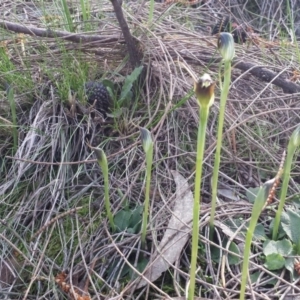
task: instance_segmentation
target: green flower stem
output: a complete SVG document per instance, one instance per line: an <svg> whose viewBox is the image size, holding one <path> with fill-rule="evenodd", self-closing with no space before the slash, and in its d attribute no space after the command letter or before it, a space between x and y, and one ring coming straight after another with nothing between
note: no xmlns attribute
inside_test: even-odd
<svg viewBox="0 0 300 300"><path fill-rule="evenodd" d="M221 92L220 107L219 117L218 122L217 143L216 148L214 165L212 183L212 201L210 219L209 223L210 225L210 235L212 238L214 227L214 220L216 207L217 197L218 177L220 162L221 151L222 141L223 129L225 113L225 108L229 91L229 87L231 78L231 61L224 61L224 82L223 87Z"/></svg>
<svg viewBox="0 0 300 300"><path fill-rule="evenodd" d="M62 2L64 16L66 20L66 29L71 32L75 32L75 28L73 22L70 10L68 4L66 0L61 0L61 4Z"/></svg>
<svg viewBox="0 0 300 300"><path fill-rule="evenodd" d="M200 109L200 125L198 129L197 148L197 152L196 167L194 199L193 212L193 218L192 241L191 266L190 275L190 282L188 292L188 300L194 300L195 287L196 271L198 251L199 227L200 203L200 194L202 175L202 168L205 144L207 123L209 112L209 106L201 106Z"/></svg>
<svg viewBox="0 0 300 300"><path fill-rule="evenodd" d="M115 231L115 226L112 213L111 210L109 196L109 188L108 171L108 167L106 163L106 167L105 171L103 168L104 183L105 193L105 204L107 215L107 216L109 220L110 225L113 232Z"/></svg>
<svg viewBox="0 0 300 300"><path fill-rule="evenodd" d="M145 246L146 238L146 232L148 221L148 217L150 198L150 191L151 173L153 157L153 143L150 143L148 148L146 152L146 184L145 199L143 216L142 223L142 230L141 228L142 233L141 238L143 248Z"/></svg>
<svg viewBox="0 0 300 300"><path fill-rule="evenodd" d="M272 239L275 240L277 239L280 220L283 209L284 206L287 193L288 185L290 176L291 166L293 161L293 157L297 147L290 141L288 146L287 157L286 162L284 168L283 180L280 197L280 201L278 207L275 217L273 230L272 235Z"/></svg>
<svg viewBox="0 0 300 300"><path fill-rule="evenodd" d="M246 285L248 274L249 262L251 245L253 236L257 222L265 203L266 198L265 195L265 188L261 186L258 193L253 206L250 222L247 232L246 237L243 260L242 273L241 287L240 294L240 300L244 300L245 299L245 295Z"/></svg>
<svg viewBox="0 0 300 300"><path fill-rule="evenodd" d="M111 210L109 198L109 189L108 170L108 165L106 156L103 150L99 148L94 148L95 153L98 161L98 163L102 170L104 182L105 199L105 203L106 213L109 220L110 226L113 232L115 231L115 226L112 213Z"/></svg>

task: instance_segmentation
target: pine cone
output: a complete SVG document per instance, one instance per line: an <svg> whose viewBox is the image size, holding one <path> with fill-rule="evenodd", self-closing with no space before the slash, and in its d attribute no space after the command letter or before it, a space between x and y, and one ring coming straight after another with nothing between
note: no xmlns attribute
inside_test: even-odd
<svg viewBox="0 0 300 300"><path fill-rule="evenodd" d="M105 118L107 114L109 111L110 113L111 105L111 99L108 92L107 88L100 82L94 81L90 81L85 83L85 91L87 98L88 103L92 105L95 103L95 109L102 113Z"/></svg>

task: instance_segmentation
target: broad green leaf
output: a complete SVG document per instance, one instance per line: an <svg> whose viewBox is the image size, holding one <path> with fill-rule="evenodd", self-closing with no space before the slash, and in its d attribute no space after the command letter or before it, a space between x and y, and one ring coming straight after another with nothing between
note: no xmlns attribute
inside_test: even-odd
<svg viewBox="0 0 300 300"><path fill-rule="evenodd" d="M221 252L220 248L219 248L215 246L211 245L210 249L211 253L211 257L214 262L219 263L220 263L220 256Z"/></svg>
<svg viewBox="0 0 300 300"><path fill-rule="evenodd" d="M266 240L267 238L267 236L265 232L265 227L261 224L260 223L256 225L254 233L254 238L258 240Z"/></svg>
<svg viewBox="0 0 300 300"><path fill-rule="evenodd" d="M121 210L117 212L114 218L114 220L115 226L120 230L118 231L122 231L126 230L129 227L131 215L131 211L123 210Z"/></svg>
<svg viewBox="0 0 300 300"><path fill-rule="evenodd" d="M284 231L282 227L283 220L281 217L281 223L279 225L278 235L277 239L282 239L282 238L286 237L286 233ZM274 219L273 219L270 224L269 229L270 232L273 232L274 223ZM283 218L283 215L282 216Z"/></svg>
<svg viewBox="0 0 300 300"><path fill-rule="evenodd" d="M143 208L144 208L143 205L140 205L136 207L134 208L136 209L132 210L132 214L130 222L130 226L133 227L139 222L140 222L142 218Z"/></svg>
<svg viewBox="0 0 300 300"><path fill-rule="evenodd" d="M132 212L129 224L130 229L132 229L132 232L130 233L138 233L140 231L141 225L142 220L143 206L137 206ZM127 231L130 232L130 230Z"/></svg>
<svg viewBox="0 0 300 300"><path fill-rule="evenodd" d="M140 273L144 273L142 272L144 271L146 267L149 262L149 260L145 258L142 258L141 260L140 258L137 264L136 268ZM131 267L129 273L131 279L134 279L138 277L138 275Z"/></svg>
<svg viewBox="0 0 300 300"><path fill-rule="evenodd" d="M107 86L107 90L111 99L115 99L114 89L110 88L112 87Z"/></svg>
<svg viewBox="0 0 300 300"><path fill-rule="evenodd" d="M221 249L215 246L211 246L211 257L213 261L219 263L221 258L220 256L221 254ZM228 259L229 265L236 265L240 263L240 261L239 257L236 256L231 254L228 254ZM236 253L238 255L240 255L240 251L237 245L233 242L231 242L229 247L229 251ZM225 239L222 243L223 248L225 248L227 243L227 239ZM222 254L226 253L226 251L222 251Z"/></svg>
<svg viewBox="0 0 300 300"><path fill-rule="evenodd" d="M263 246L263 254L267 256L271 254L279 254L285 256L287 256L292 253L293 248L292 244L289 240L285 239L277 241L269 240L265 241L264 245Z"/></svg>
<svg viewBox="0 0 300 300"><path fill-rule="evenodd" d="M287 212L283 214L281 214L285 217L287 217L287 220L283 220L282 218L282 225L283 229L287 235L292 241L295 244L299 244L300 240L300 215L297 213L290 210L287 210Z"/></svg>
<svg viewBox="0 0 300 300"><path fill-rule="evenodd" d="M250 275L251 284L252 283L256 283L261 273L257 271L258 272L255 272L251 274Z"/></svg>
<svg viewBox="0 0 300 300"><path fill-rule="evenodd" d="M228 254L228 261L229 265L236 265L240 263L240 258L237 256L230 254ZM240 251L237 245L233 242L232 241L229 247L229 251L233 252L239 255L240 253Z"/></svg>
<svg viewBox="0 0 300 300"><path fill-rule="evenodd" d="M228 226L231 230L235 232L240 226L243 222L244 221L239 218L235 218L237 219L228 219L223 221L226 226Z"/></svg>
<svg viewBox="0 0 300 300"><path fill-rule="evenodd" d="M103 84L107 89L109 91L110 97L114 98L115 94L115 87L114 83L110 80L106 79L103 79L102 82Z"/></svg>
<svg viewBox="0 0 300 300"><path fill-rule="evenodd" d="M300 194L297 194L293 196L290 202L291 204L295 206L299 211L300 207Z"/></svg>
<svg viewBox="0 0 300 300"><path fill-rule="evenodd" d="M255 187L257 188L251 188L247 189L246 194L246 196L248 200L250 203L254 203L255 200L257 195L258 195L258 193L260 189L260 187Z"/></svg>
<svg viewBox="0 0 300 300"><path fill-rule="evenodd" d="M268 279L267 285L270 286L268 285L276 286L274 285L278 284L279 280L278 279L274 277L273 279L269 280ZM277 274L274 272L277 276L278 275L279 278L280 276L280 274Z"/></svg>
<svg viewBox="0 0 300 300"><path fill-rule="evenodd" d="M124 264L120 274L120 277L123 278L129 274L130 274L130 271L131 269L129 265L125 264L125 266ZM114 276L116 277L116 276L118 273Z"/></svg>
<svg viewBox="0 0 300 300"><path fill-rule="evenodd" d="M129 75L126 77L121 93L119 101L124 101L122 100L126 99L130 92L133 84L137 79L141 73L143 68L143 66L142 66L135 68L133 72Z"/></svg>
<svg viewBox="0 0 300 300"><path fill-rule="evenodd" d="M130 268L127 264L123 265L122 263L122 259L118 258L114 260L113 260L111 264L110 264L108 268L107 273L110 277L111 275L113 279L122 278L129 274ZM120 270L120 266L124 266L122 268L122 270Z"/></svg>
<svg viewBox="0 0 300 300"><path fill-rule="evenodd" d="M290 273L291 277L292 282L293 281L297 279L298 277L299 279L299 274L298 276L295 270L294 264L295 262L295 258L286 258L285 267Z"/></svg>
<svg viewBox="0 0 300 300"><path fill-rule="evenodd" d="M266 256L266 261L264 265L267 269L272 270L277 270L283 268L285 264L285 260L283 256L279 254L273 253L271 254Z"/></svg>
<svg viewBox="0 0 300 300"><path fill-rule="evenodd" d="M119 231L125 231L125 230L129 233L137 233L140 229L142 217L143 206L137 206L136 208L132 210L126 209L121 210L115 215L114 220L116 226L118 227Z"/></svg>

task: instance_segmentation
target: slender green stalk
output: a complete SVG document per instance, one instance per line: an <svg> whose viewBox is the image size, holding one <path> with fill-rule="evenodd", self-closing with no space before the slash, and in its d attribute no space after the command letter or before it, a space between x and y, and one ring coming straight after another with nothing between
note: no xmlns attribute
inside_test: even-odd
<svg viewBox="0 0 300 300"><path fill-rule="evenodd" d="M150 6L149 11L148 24L151 25L153 20L154 8L154 0L150 0Z"/></svg>
<svg viewBox="0 0 300 300"><path fill-rule="evenodd" d="M200 108L200 122L198 130L197 147L196 169L194 198L193 215L192 243L191 261L190 278L190 282L188 292L188 300L194 300L195 287L196 271L198 252L199 228L200 202L200 193L202 177L202 168L206 135L207 122L209 113L209 106L204 106Z"/></svg>
<svg viewBox="0 0 300 300"><path fill-rule="evenodd" d="M216 148L214 165L212 183L212 201L210 217L210 222L209 220L210 228L210 236L212 237L214 229L214 220L216 207L217 197L218 178L220 162L221 151L222 141L223 129L225 113L225 109L228 95L229 91L229 87L231 78L231 61L224 61L224 82L223 87L221 92L220 107L219 117L218 121L217 142Z"/></svg>
<svg viewBox="0 0 300 300"><path fill-rule="evenodd" d="M253 207L250 221L246 236L246 240L245 244L243 260L242 273L241 287L240 294L240 300L244 300L245 298L245 293L248 274L249 262L251 245L253 236L257 222L265 203L266 198L265 193L265 189L264 187L260 187L260 189L255 200Z"/></svg>
<svg viewBox="0 0 300 300"><path fill-rule="evenodd" d="M108 167L107 158L104 152L101 148L93 148L95 152L98 162L98 163L102 170L104 182L105 199L105 203L106 213L109 220L110 226L113 232L115 231L115 226L113 218L113 214L112 214L110 205L109 196L109 188L108 171Z"/></svg>
<svg viewBox="0 0 300 300"><path fill-rule="evenodd" d="M150 191L151 173L153 157L153 143L150 132L145 128L141 128L141 134L142 142L145 154L146 154L146 185L145 198L143 216L142 220L141 233L141 237L142 245L144 248L146 241L146 231L148 223L149 206L150 202Z"/></svg>
<svg viewBox="0 0 300 300"><path fill-rule="evenodd" d="M284 205L288 187L288 184L290 176L291 166L293 161L293 157L294 151L292 152L288 149L287 156L287 157L284 169L283 180L280 197L280 201L276 213L275 217L273 230L272 235L272 239L275 240L277 239L278 232L280 221L280 220Z"/></svg>
<svg viewBox="0 0 300 300"><path fill-rule="evenodd" d="M75 29L71 15L70 10L69 8L66 0L61 0L61 1L63 8L63 12L66 19L67 25L67 27L68 31L73 32L75 32Z"/></svg>
<svg viewBox="0 0 300 300"><path fill-rule="evenodd" d="M152 162L153 148L152 148L147 152L146 157L146 184L145 199L143 216L142 223L142 238L141 238L143 246L145 245L146 237L146 231L148 222L148 218L150 199L150 188L151 176Z"/></svg>
<svg viewBox="0 0 300 300"><path fill-rule="evenodd" d="M272 239L275 240L277 239L280 220L283 209L284 206L287 193L288 185L290 176L291 166L293 162L293 157L298 146L299 148L300 144L300 126L298 126L294 131L290 139L288 146L287 157L284 168L283 180L280 197L280 201L278 207L275 217L273 230L272 235Z"/></svg>
<svg viewBox="0 0 300 300"><path fill-rule="evenodd" d="M82 13L83 23L84 21L84 27L86 31L89 31L91 28L90 24L88 22L90 15L89 1L84 0L80 0Z"/></svg>

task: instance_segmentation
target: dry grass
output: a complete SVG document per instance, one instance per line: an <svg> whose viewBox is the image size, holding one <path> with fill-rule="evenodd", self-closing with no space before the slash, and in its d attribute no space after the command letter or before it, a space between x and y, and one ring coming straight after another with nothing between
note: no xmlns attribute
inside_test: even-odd
<svg viewBox="0 0 300 300"><path fill-rule="evenodd" d="M9 80L14 87L18 114L19 143L16 153L12 153L12 137L9 130L1 130L1 154L0 204L1 226L0 239L2 264L0 278L3 282L0 299L65 299L66 295L56 285L54 277L64 270L68 271L66 281L83 295L88 291L93 299L151 299L184 295L185 284L189 276L189 243L179 259L159 281L141 290L136 291L124 271L128 260L138 270L138 257L150 258L161 238L172 209L174 197L174 184L170 170L176 170L193 182L198 113L198 108L194 98L180 102L193 86L187 73L179 67L178 61L186 61L198 75L208 71L217 81L219 64L215 37L211 37L209 28L215 23L213 13L225 11L223 5L209 1L196 9L182 6L166 7L160 4L155 5L155 23L151 29L147 28L148 4L124 3L124 10L134 36L138 38L144 54L144 64L150 68L143 89L137 90L131 104L124 108L121 116L114 119L91 119L80 103L76 114L72 114L68 100L68 84L75 93L79 103L83 80L99 78L99 74L118 83L131 71L124 59L125 47L109 3L103 3L100 10L94 3L91 7L93 24L98 24L95 34L119 38L115 42L107 43L74 44L66 41L26 36L24 43L26 55L11 33L5 32L6 37L13 41L4 48L15 70L0 73L1 82ZM237 220L245 220L250 216L252 206L245 199L246 190L275 176L290 134L299 122L299 105L298 94L286 95L275 85L266 83L246 72L234 69L226 115L220 175L220 182L242 199L234 202L221 198L217 210L215 247L224 246L224 238L233 238L242 249L244 237L241 227L236 229ZM152 188L151 229L147 251L140 249L140 235L126 232L110 234L104 216L104 189L100 170L86 142L103 148L108 156L110 169L110 200L115 213L127 204L132 208L143 203L145 162L142 148L139 142L139 126L150 128L155 139L154 167ZM206 148L201 217L201 249L199 253L199 296L211 299L234 299L239 297L240 265L229 265L227 252L223 251L224 261L218 264L213 261L207 227L210 205L210 179L212 170L219 91L217 95L208 128L208 143ZM266 67L289 78L298 67L298 52L294 44L271 49L251 45L236 45L236 59ZM251 299L276 299L288 294L300 294L300 289L284 272L276 274L269 271L261 264L261 241L256 241L255 256L251 260L250 271L259 271L260 278L247 293ZM21 13L11 13L7 17L8 21L29 23L41 27L42 18L30 16L25 22ZM289 192L290 199L299 194L299 167L295 164ZM30 239L38 230L60 214L82 206L76 214L67 214L43 230L34 240ZM10 120L9 108L2 95L0 117ZM262 217L261 222L267 229L274 214L270 211ZM24 14L29 13L23 2L16 4ZM76 20L80 21L80 13L74 12ZM266 283L275 278L279 280L274 284ZM12 8L8 2L6 9Z"/></svg>

